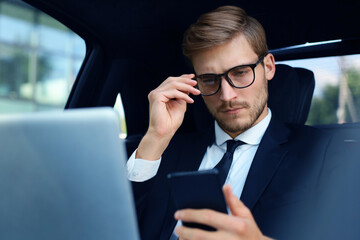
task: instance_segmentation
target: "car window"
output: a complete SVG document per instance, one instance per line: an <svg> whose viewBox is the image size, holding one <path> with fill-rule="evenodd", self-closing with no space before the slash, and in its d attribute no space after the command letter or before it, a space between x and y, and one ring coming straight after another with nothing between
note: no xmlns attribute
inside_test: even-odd
<svg viewBox="0 0 360 240"><path fill-rule="evenodd" d="M127 131L126 120L124 111L122 102L121 95L122 94L118 93L115 104L114 105L114 110L118 113L120 124L120 133L119 137L123 139L125 139L127 136Z"/></svg>
<svg viewBox="0 0 360 240"><path fill-rule="evenodd" d="M20 1L8 1L0 0L0 113L19 112L27 112L47 110L64 109L70 91L85 55L85 41L58 21Z"/></svg>
<svg viewBox="0 0 360 240"><path fill-rule="evenodd" d="M287 61L277 62L280 63L287 64L293 67L302 67L313 71L315 76L315 89L309 115L306 124L312 125L337 123L356 122L360 122L360 55L349 55L345 56L339 56Z"/></svg>

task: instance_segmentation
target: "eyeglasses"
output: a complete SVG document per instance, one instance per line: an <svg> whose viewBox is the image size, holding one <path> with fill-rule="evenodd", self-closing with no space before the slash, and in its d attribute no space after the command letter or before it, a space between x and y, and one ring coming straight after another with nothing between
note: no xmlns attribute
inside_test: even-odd
<svg viewBox="0 0 360 240"><path fill-rule="evenodd" d="M199 75L194 78L197 82L196 86L200 91L203 96L208 96L216 94L220 90L221 86L221 80L224 75L225 78L232 87L240 89L248 87L254 83L255 79L255 72L254 70L256 66L264 60L265 55L261 56L258 61L254 64L242 65L236 66L232 68L221 74L213 74L211 73Z"/></svg>

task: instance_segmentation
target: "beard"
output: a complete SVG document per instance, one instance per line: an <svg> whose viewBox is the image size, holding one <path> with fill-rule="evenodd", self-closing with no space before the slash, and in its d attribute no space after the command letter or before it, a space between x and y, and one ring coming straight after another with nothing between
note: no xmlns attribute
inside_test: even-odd
<svg viewBox="0 0 360 240"><path fill-rule="evenodd" d="M253 126L258 122L259 118L267 105L268 97L268 93L267 84L263 84L265 85L259 93L254 99L254 103L250 103L247 101L233 101L223 102L218 108L213 108L209 107L207 103L206 104L209 111L215 119L220 127L226 132L231 133L241 133L247 130ZM230 108L243 108L248 110L247 116L239 116L239 114L235 114L230 116L231 117L224 118L222 112Z"/></svg>

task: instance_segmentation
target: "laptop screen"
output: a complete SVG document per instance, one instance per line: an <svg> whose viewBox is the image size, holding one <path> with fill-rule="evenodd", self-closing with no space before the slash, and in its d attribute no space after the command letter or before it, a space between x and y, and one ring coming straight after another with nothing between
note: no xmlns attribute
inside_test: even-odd
<svg viewBox="0 0 360 240"><path fill-rule="evenodd" d="M93 108L95 109L69 110L62 112L54 112L17 115L6 115L0 116L0 190L1 194L0 203L0 239L131 239L139 239L130 184L127 179L125 166L127 157L125 150L124 142L119 138L119 120L115 112L109 108Z"/></svg>

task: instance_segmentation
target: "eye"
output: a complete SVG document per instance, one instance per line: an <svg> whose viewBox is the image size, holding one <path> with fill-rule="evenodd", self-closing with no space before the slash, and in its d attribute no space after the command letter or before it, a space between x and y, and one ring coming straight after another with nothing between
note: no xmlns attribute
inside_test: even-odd
<svg viewBox="0 0 360 240"><path fill-rule="evenodd" d="M250 67L241 67L233 69L230 73L229 71L230 78L241 78L247 76L252 71Z"/></svg>
<svg viewBox="0 0 360 240"><path fill-rule="evenodd" d="M199 84L208 85L213 85L217 83L217 80L215 76L211 75L201 75L197 77L197 80Z"/></svg>
<svg viewBox="0 0 360 240"><path fill-rule="evenodd" d="M240 76L245 74L245 71L241 70L237 70L233 72L232 71L232 75L236 76Z"/></svg>

